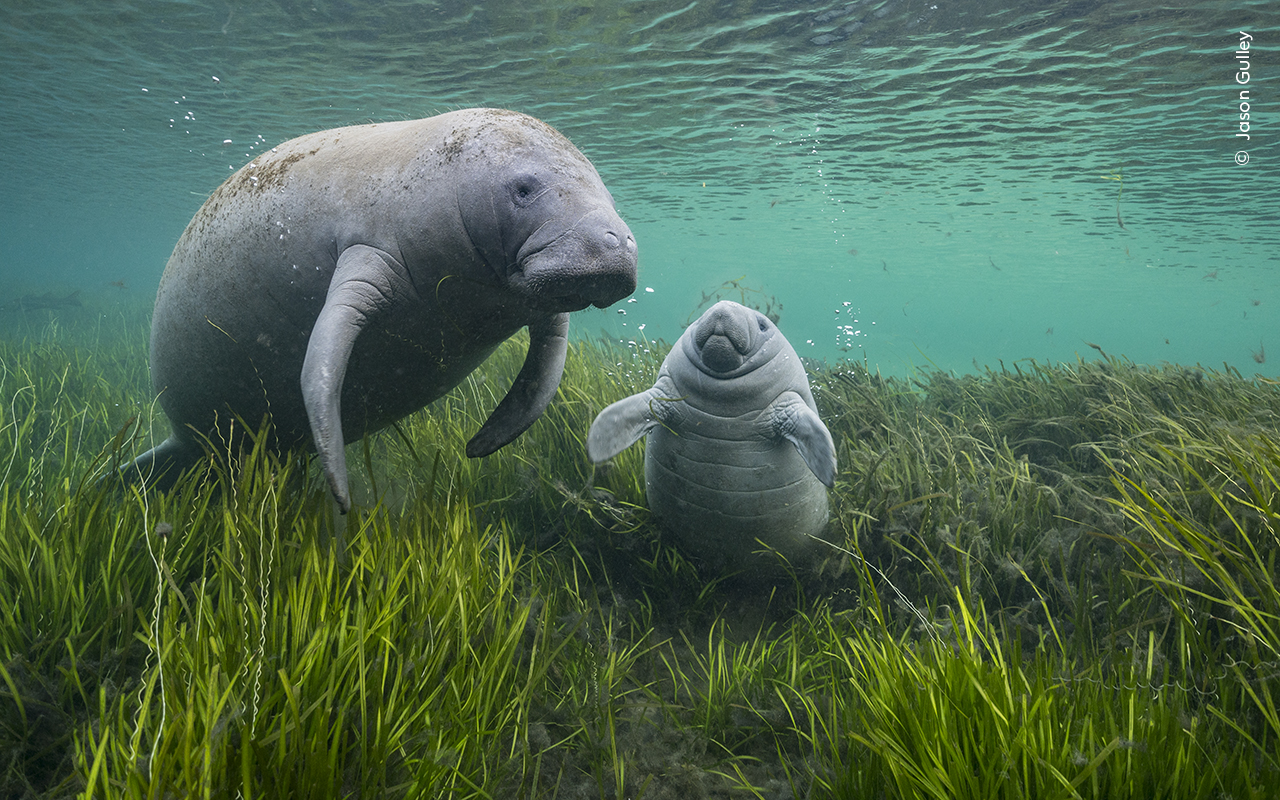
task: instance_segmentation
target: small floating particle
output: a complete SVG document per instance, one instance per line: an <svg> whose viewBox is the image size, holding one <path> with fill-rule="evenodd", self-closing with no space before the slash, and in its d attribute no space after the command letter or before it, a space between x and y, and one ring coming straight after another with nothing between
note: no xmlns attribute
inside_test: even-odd
<svg viewBox="0 0 1280 800"><path fill-rule="evenodd" d="M653 293L655 290L651 287L646 287L645 290L648 293Z"/></svg>
<svg viewBox="0 0 1280 800"><path fill-rule="evenodd" d="M220 83L220 79L216 76L211 76L212 80L216 83Z"/></svg>
<svg viewBox="0 0 1280 800"><path fill-rule="evenodd" d="M225 139L224 138L223 143L225 145L233 143L233 139Z"/></svg>

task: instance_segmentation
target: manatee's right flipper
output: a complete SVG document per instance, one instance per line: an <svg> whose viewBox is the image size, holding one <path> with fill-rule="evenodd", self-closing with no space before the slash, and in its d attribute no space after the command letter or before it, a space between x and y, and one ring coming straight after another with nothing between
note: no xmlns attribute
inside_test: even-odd
<svg viewBox="0 0 1280 800"><path fill-rule="evenodd" d="M836 468L836 458L834 442L828 430L814 410L808 406L797 392L788 391L782 393L767 409L769 422L775 435L782 437L794 445L809 468L820 481L829 488L833 487Z"/></svg>
<svg viewBox="0 0 1280 800"><path fill-rule="evenodd" d="M600 412L588 430L587 449L590 460L597 463L613 457L646 435L651 429L671 419L674 414L674 386L664 374L653 387L644 392L633 395L613 403Z"/></svg>
<svg viewBox="0 0 1280 800"><path fill-rule="evenodd" d="M311 332L301 374L301 387L316 450L329 487L344 515L351 508L341 417L341 394L349 358L358 335L374 316L393 305L417 297L405 269L390 255L366 245L353 245L339 256L324 305Z"/></svg>
<svg viewBox="0 0 1280 800"><path fill-rule="evenodd" d="M179 477L204 455L200 447L187 440L171 435L159 445L141 455L129 464L119 468L119 477L128 485L138 484L166 491L171 488Z"/></svg>
<svg viewBox="0 0 1280 800"><path fill-rule="evenodd" d="M472 458L487 456L509 443L530 427L541 415L557 391L567 356L569 313L558 313L529 324L530 342L525 362L507 394L473 438L466 444L466 454Z"/></svg>

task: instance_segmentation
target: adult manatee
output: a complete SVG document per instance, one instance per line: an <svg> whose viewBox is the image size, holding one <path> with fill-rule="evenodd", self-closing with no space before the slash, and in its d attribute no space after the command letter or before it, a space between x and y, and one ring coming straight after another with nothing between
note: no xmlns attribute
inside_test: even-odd
<svg viewBox="0 0 1280 800"><path fill-rule="evenodd" d="M654 516L687 547L717 565L742 568L760 564L749 555L763 543L798 561L812 554L829 521L826 488L832 486L837 463L832 437L818 415L802 363L789 342L765 315L729 300L716 303L684 332L666 358L653 388L611 404L598 415L588 432L588 455L595 463L612 457L647 434L645 469L647 502Z"/></svg>
<svg viewBox="0 0 1280 800"><path fill-rule="evenodd" d="M511 334L528 325L531 340L525 364L506 397L466 447L469 457L488 455L514 439L538 418L557 389L565 358L569 311L608 306L635 290L637 244L593 166L565 137L537 119L507 110L467 109L419 120L364 125L317 132L287 142L254 159L224 182L197 212L178 242L160 282L151 331L151 367L154 387L174 433L127 468L143 479L169 480L200 457L204 440L223 445L238 438L239 422L254 430L269 415L274 449L313 446L341 511L351 507L343 444L388 425L451 390Z"/></svg>

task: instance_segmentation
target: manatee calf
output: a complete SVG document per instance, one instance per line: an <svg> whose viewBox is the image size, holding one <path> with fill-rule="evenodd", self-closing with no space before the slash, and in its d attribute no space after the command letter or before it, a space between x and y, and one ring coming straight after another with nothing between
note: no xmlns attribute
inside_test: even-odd
<svg viewBox="0 0 1280 800"><path fill-rule="evenodd" d="M569 311L608 306L635 290L637 244L592 164L564 136L533 117L498 109L467 109L419 120L373 124L323 131L291 140L254 159L224 182L198 211L177 243L160 282L151 330L151 378L174 433L125 469L142 480L169 480L200 457L205 439L219 445L238 439L236 419L252 430L270 417L274 449L313 446L342 512L351 506L343 444L388 425L451 390L511 334L528 325L531 340L525 364L508 393L467 446L469 457L488 455L514 439L538 418L557 389L565 360Z"/></svg>
<svg viewBox="0 0 1280 800"><path fill-rule="evenodd" d="M837 463L832 437L818 415L802 363L789 342L765 315L729 300L716 303L685 331L667 355L653 388L611 404L598 415L588 432L588 455L595 463L612 457L646 434L645 470L647 501L654 516L687 547L717 566L751 567L751 553L766 544L795 561L810 555L817 544L810 536L823 536L828 520L827 487L832 486Z"/></svg>

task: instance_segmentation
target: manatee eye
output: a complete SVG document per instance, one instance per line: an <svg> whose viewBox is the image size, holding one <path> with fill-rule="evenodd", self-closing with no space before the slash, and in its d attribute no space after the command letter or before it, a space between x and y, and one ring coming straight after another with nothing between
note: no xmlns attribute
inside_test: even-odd
<svg viewBox="0 0 1280 800"><path fill-rule="evenodd" d="M760 332L764 332L767 331L768 325L768 318L762 315L758 315L757 318L758 327Z"/></svg>
<svg viewBox="0 0 1280 800"><path fill-rule="evenodd" d="M536 200L541 190L541 184L535 176L523 176L516 179L512 184L511 188L512 200L517 207L524 207Z"/></svg>

